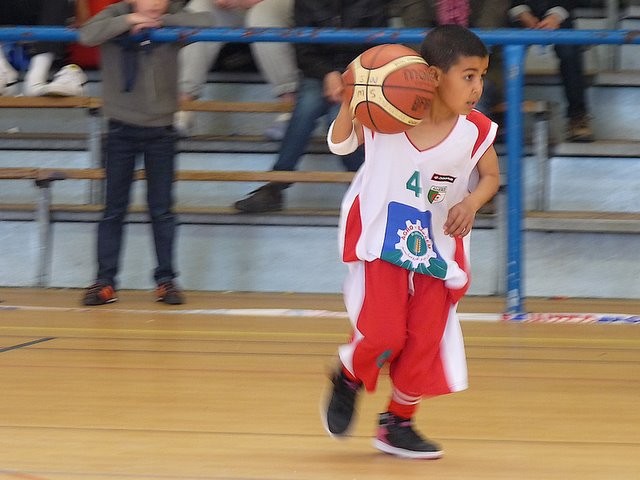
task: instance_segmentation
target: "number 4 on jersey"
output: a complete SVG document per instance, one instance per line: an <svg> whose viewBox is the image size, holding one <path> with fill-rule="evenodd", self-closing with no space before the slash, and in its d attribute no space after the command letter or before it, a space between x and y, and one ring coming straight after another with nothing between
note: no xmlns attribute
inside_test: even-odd
<svg viewBox="0 0 640 480"><path fill-rule="evenodd" d="M420 197L422 190L420 183L420 175L418 171L414 171L410 178L406 181L406 188L411 191L413 191L416 197Z"/></svg>

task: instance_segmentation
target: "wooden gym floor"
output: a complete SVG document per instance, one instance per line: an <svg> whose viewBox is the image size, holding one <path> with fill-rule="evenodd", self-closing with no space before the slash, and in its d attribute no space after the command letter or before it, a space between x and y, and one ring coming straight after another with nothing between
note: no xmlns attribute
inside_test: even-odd
<svg viewBox="0 0 640 480"><path fill-rule="evenodd" d="M435 461L403 460L377 452L371 445L377 414L385 406L389 380L384 375L377 394L362 396L354 437L339 442L326 436L319 419L319 404L327 387L327 374L335 363L336 347L346 339L348 327L340 297L331 295L189 293L187 305L176 307L154 304L150 292L120 292L120 303L90 309L79 307L80 290L0 289L0 479L23 480L210 480L383 480L395 479L640 480L640 325L558 324L463 321L471 385L466 392L425 400L416 419L420 431L445 446L445 458ZM558 300L529 300L527 308L533 311L624 313L640 315L640 302ZM501 312L503 299L466 298L461 306L461 312Z"/></svg>

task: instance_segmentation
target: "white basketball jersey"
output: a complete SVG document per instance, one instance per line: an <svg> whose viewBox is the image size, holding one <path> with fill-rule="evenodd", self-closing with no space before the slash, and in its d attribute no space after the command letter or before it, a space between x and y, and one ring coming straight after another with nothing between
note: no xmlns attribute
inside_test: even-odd
<svg viewBox="0 0 640 480"><path fill-rule="evenodd" d="M422 151L414 146L405 133L388 135L375 133L365 127L365 161L355 177L342 202L340 225L340 246L344 262L381 259L418 273L444 279L451 288L461 288L468 283L469 235L461 239L444 235L444 225L450 208L465 198L474 187L478 179L476 164L493 142L498 126L478 111L474 111L468 115L460 117L449 135L440 144Z"/></svg>

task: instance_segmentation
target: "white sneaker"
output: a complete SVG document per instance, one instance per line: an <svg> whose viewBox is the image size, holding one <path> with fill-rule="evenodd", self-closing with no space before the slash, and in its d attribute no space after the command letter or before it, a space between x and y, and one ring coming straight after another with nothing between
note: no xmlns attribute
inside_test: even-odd
<svg viewBox="0 0 640 480"><path fill-rule="evenodd" d="M18 74L16 70L12 68L11 69L1 68L0 71L0 96L15 96L17 93L17 84Z"/></svg>
<svg viewBox="0 0 640 480"><path fill-rule="evenodd" d="M87 77L81 68L77 65L73 64L69 64L60 69L54 76L54 79L48 84L44 85L43 92L39 95L54 96L82 96L84 93L83 85L87 82Z"/></svg>
<svg viewBox="0 0 640 480"><path fill-rule="evenodd" d="M194 112L188 111L177 111L174 116L174 127L178 134L183 137L187 137L193 134L195 126L195 116Z"/></svg>
<svg viewBox="0 0 640 480"><path fill-rule="evenodd" d="M263 132L266 137L273 141L281 141L284 137L291 117L291 113L283 113L276 118L275 122L266 129Z"/></svg>

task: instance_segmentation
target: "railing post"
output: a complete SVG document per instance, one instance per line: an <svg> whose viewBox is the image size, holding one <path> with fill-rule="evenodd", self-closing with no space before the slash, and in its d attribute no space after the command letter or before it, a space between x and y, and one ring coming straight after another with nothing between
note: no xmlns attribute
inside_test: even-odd
<svg viewBox="0 0 640 480"><path fill-rule="evenodd" d="M506 309L508 313L521 313L523 309L522 300L523 295L521 284L522 204L522 176L521 172L522 154L523 125L522 110L525 45L506 45L504 49L505 55L505 70L507 110L506 114L507 136L507 271Z"/></svg>
<svg viewBox="0 0 640 480"><path fill-rule="evenodd" d="M52 234L52 228L50 215L51 203L51 179L40 179L35 181L35 185L38 187L39 195L36 214L38 226L38 239L39 251L37 281L37 287L42 288L48 287L51 264L51 254L52 244L51 240Z"/></svg>

